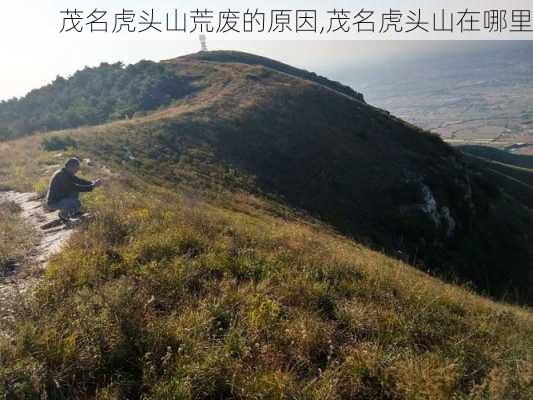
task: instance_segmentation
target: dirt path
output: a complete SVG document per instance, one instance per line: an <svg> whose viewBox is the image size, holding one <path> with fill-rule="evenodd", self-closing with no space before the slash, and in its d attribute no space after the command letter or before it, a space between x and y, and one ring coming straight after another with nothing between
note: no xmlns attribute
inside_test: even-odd
<svg viewBox="0 0 533 400"><path fill-rule="evenodd" d="M23 294L32 286L39 281L40 272L44 270L50 257L60 251L62 247L70 237L74 230L63 225L44 231L40 229L41 226L58 218L57 212L49 212L45 211L40 200L35 193L21 193L9 191L11 192L0 192L0 202L10 201L19 205L22 210L21 215L34 229L38 236L37 243L32 252L23 263L14 270L12 274L0 279L0 333L2 329L2 324L13 319L13 305L20 301Z"/></svg>

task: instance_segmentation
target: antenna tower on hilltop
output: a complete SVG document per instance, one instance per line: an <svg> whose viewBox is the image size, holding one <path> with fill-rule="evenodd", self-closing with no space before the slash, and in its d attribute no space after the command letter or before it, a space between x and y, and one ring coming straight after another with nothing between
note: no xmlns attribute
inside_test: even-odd
<svg viewBox="0 0 533 400"><path fill-rule="evenodd" d="M206 36L202 34L202 35L199 36L200 41L201 45L201 51L204 52L208 51L207 46Z"/></svg>

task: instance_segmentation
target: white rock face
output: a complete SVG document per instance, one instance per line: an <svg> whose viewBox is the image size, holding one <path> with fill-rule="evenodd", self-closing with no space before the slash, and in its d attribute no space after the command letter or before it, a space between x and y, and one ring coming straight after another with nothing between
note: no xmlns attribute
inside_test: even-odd
<svg viewBox="0 0 533 400"><path fill-rule="evenodd" d="M435 225L436 229L442 226L447 226L447 237L452 237L456 227L456 222L452 216L450 209L446 206L439 206L437 200L428 185L425 184L422 177L411 177L406 178L407 182L414 180L420 187L423 199L423 203L417 207L429 216Z"/></svg>
<svg viewBox="0 0 533 400"><path fill-rule="evenodd" d="M430 188L420 180L419 183L420 183L424 200L424 204L420 207L427 215L428 214L438 228L443 225L447 226L447 237L451 237L453 235L456 225L456 223L452 216L449 208L445 206L439 208L437 201L432 192Z"/></svg>
<svg viewBox="0 0 533 400"><path fill-rule="evenodd" d="M425 213L429 215L436 225L439 226L440 224L440 215L437 208L437 202L430 188L421 181L420 182L421 186L424 200L424 204L420 207Z"/></svg>

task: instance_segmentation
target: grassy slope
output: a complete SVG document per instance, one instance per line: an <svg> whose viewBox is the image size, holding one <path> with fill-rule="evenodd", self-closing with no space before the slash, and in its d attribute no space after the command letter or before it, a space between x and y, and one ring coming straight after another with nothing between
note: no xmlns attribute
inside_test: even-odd
<svg viewBox="0 0 533 400"><path fill-rule="evenodd" d="M10 398L37 398L44 392L51 398L208 398L405 399L486 399L530 399L533 393L533 315L529 309L492 302L467 289L447 284L338 234L332 228L288 207L286 203L247 193L246 189L273 187L254 174L255 164L235 157L247 153L242 147L224 148L217 133L238 123L250 125L246 111L266 107L261 98L273 100L279 113L283 101L290 102L295 82L289 78L267 79L272 72L253 66L244 67L251 78L242 79L243 67L204 64L205 70L217 70L218 74L206 74L205 89L197 97L147 117L95 127L45 135L74 137L79 145L77 152L98 162L96 167L82 171L90 176L104 175L108 179L104 188L88 196L87 203L97 220L73 238L71 246L53 260L42 284L26 304L21 304L18 321L12 325L13 340L0 339L0 394ZM61 157L40 151L41 138L35 137L0 145L0 187L43 190L53 165L75 151L66 151ZM264 96L236 96L256 89L258 76ZM199 68L186 63L175 66L187 75ZM302 80L298 89L312 96L315 88ZM380 150L384 159L399 148L388 149L385 140ZM406 138L400 132L390 140L405 143ZM323 118L317 110L302 119ZM131 150L137 159L121 163ZM431 151L434 137L422 139ZM299 166L297 162L283 170L284 175ZM265 131L255 130L254 144Z"/></svg>
<svg viewBox="0 0 533 400"><path fill-rule="evenodd" d="M14 340L0 339L0 394L8 398L37 398L45 392L49 398L185 398L204 399L214 398L397 399L508 399L529 399L533 394L533 314L527 309L495 303L457 286L447 284L336 234L327 226L299 215L282 205L241 192L202 196L146 183L150 169L121 165L92 152L90 145L77 151L97 161L99 167L84 170L85 174L104 175L103 162L112 168L105 187L87 197L87 203L97 220L74 237L70 246L54 259L35 295L20 307L18 320L11 327ZM40 139L35 137L0 145L2 185L22 189L42 188L45 168L63 157L40 151ZM128 129L135 123L119 123L95 130ZM86 133L94 139L94 130L80 130L73 135L81 142ZM239 180L231 173L228 184ZM203 176L195 182L209 182Z"/></svg>
<svg viewBox="0 0 533 400"><path fill-rule="evenodd" d="M512 185L494 180L493 174L482 165L470 163L438 138L364 103L361 95L340 84L268 59L238 52L208 52L166 61L165 66L175 71L179 80L196 89L191 96L174 102L172 106L141 118L66 132L80 141L80 149L100 154L112 161L121 162L133 153L136 159L127 161L131 171L144 174L145 178L169 187L186 185L212 193L228 187L269 196L331 224L343 232L373 246L453 280L471 281L481 291L499 297L510 294L519 302L532 302L533 216ZM423 211L426 189L430 191L436 202L437 217ZM446 218L448 210L454 222Z"/></svg>
<svg viewBox="0 0 533 400"><path fill-rule="evenodd" d="M309 71L302 70L274 60L251 54L233 51L213 51L211 52L202 52L175 59L164 61L165 64L171 64L180 63L184 61L190 61L194 62L201 61L211 61L219 63L228 63L233 64L237 63L251 65L253 66L258 65L292 76L317 83L362 102L364 102L364 98L362 94L355 91L353 89L338 82L334 82L326 78Z"/></svg>
<svg viewBox="0 0 533 400"><path fill-rule="evenodd" d="M131 151L136 159L126 164L131 171L168 187L188 185L212 193L228 187L269 196L331 224L343 232L396 256L402 252L409 260L448 277L474 282L478 289L496 296L509 295L510 286L515 299L524 302L531 301L531 261L533 257L531 213L519 200L502 191L484 168L469 163L437 137L420 130L348 96L335 94L332 89L288 74L273 69L260 58L254 66L248 57L244 64L228 62L236 55L222 53L222 60L215 62L192 56L166 62L199 89L194 96L178 102L172 107L141 118L66 132L80 142L80 149L100 154L111 161L122 162ZM447 238L448 222L441 219L439 227L419 206L423 204L422 183L432 191L441 213L448 207L455 222L453 238Z"/></svg>

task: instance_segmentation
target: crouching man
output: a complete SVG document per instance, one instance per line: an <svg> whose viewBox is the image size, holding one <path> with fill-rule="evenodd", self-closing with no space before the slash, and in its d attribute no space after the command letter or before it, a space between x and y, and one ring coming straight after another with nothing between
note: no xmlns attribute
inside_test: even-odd
<svg viewBox="0 0 533 400"><path fill-rule="evenodd" d="M80 168L80 160L76 158L68 159L63 168L55 172L50 182L46 200L48 209L52 211L59 210L59 217L63 220L69 221L69 219L80 215L81 204L79 198L79 192L89 192L101 185L101 180L97 180L93 182L82 179L76 176Z"/></svg>

